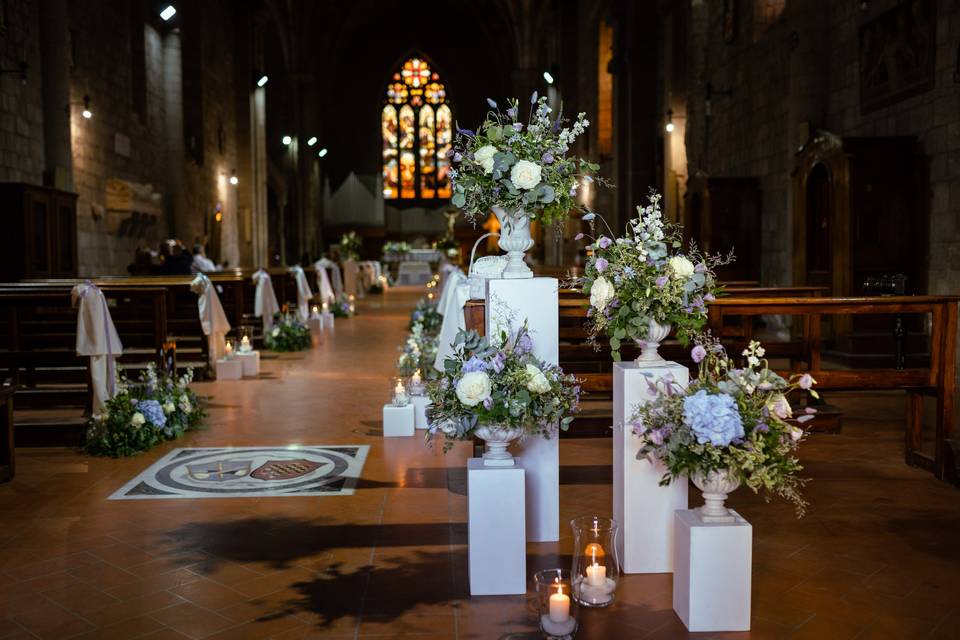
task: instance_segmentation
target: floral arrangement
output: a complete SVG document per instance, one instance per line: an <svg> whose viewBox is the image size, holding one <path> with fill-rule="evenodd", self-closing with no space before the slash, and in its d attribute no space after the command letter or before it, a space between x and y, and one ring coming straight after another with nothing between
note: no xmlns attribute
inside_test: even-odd
<svg viewBox="0 0 960 640"><path fill-rule="evenodd" d="M354 259L355 260L359 259L359 254L362 243L362 238L354 231L350 231L343 234L340 241L339 246L342 260Z"/></svg>
<svg viewBox="0 0 960 640"><path fill-rule="evenodd" d="M533 355L531 338L525 325L513 337L504 332L494 344L474 332L460 331L454 343L455 354L444 361L444 371L437 380L430 382L427 388L431 404L427 407L428 439L445 435L445 451L452 445L450 441L471 438L477 426L498 426L521 429L525 436L540 434L550 437L557 423L566 431L578 408L580 389L576 376L566 374L558 367L542 362Z"/></svg>
<svg viewBox="0 0 960 640"><path fill-rule="evenodd" d="M459 251L459 244L455 239L448 235L441 238L433 243L432 248L435 250L443 252L448 258L456 257Z"/></svg>
<svg viewBox="0 0 960 640"><path fill-rule="evenodd" d="M687 253L680 253L682 232L679 226L664 222L660 204L661 196L653 192L646 207L637 206L638 216L628 222L625 236L614 239L608 225L610 235L588 236L592 242L586 248L592 252L586 263L583 277L576 282L590 298L587 327L592 340L604 333L608 338L614 360L620 360L620 347L625 340L640 341L647 337L651 320L661 325L672 325L680 342L686 345L692 335L701 330L707 319L707 303L715 299L719 289L713 269L733 261L733 255L715 256L701 254L692 243ZM583 217L593 225L596 215L591 213ZM587 235L580 233L577 240Z"/></svg>
<svg viewBox="0 0 960 640"><path fill-rule="evenodd" d="M86 450L93 455L117 457L128 456L144 451L161 442L179 437L186 431L198 428L206 414L196 395L189 387L193 377L192 369L179 377L167 375L151 364L140 375L138 382L132 382L122 373L117 379L117 394L106 402L104 413L91 417L86 436Z"/></svg>
<svg viewBox="0 0 960 640"><path fill-rule="evenodd" d="M436 303L428 299L421 299L412 313L409 326L410 333L400 349L401 352L397 364L398 374L402 377L412 376L415 371L420 370L423 377L429 379L435 377L436 371L434 364L438 349L438 336L442 323L442 316L437 312Z"/></svg>
<svg viewBox="0 0 960 640"><path fill-rule="evenodd" d="M805 480L797 477L802 468L794 454L804 436L803 428L791 423L793 414L787 395L798 390L807 391L815 398L819 397L812 388L816 381L808 374L795 375L786 380L770 369L762 346L754 340L743 352L747 366L737 367L717 340L707 337L697 337L691 356L699 366L699 376L685 389L670 379L648 382L656 398L638 409L631 419L632 431L644 441L638 457L653 456L662 461L668 470L660 484L668 484L672 479L726 470L755 492L763 489L767 496L776 495L794 503L798 516L803 515L806 504L799 493ZM792 422L802 423L812 419L815 409L809 407Z"/></svg>
<svg viewBox="0 0 960 640"><path fill-rule="evenodd" d="M339 298L332 303L330 310L335 318L349 318L356 314L356 307L354 302L345 294L341 294Z"/></svg>
<svg viewBox="0 0 960 640"><path fill-rule="evenodd" d="M301 351L311 347L312 341L309 327L294 313L283 312L275 315L273 327L264 335L264 343L266 348L272 351L282 352Z"/></svg>
<svg viewBox="0 0 960 640"><path fill-rule="evenodd" d="M564 219L570 210L582 207L575 201L580 179L591 180L588 173L597 171L600 166L575 157L567 157L570 147L589 125L584 113L580 113L570 127L564 127L563 116L554 117L545 97L539 97L535 91L530 100L530 113L526 124L520 121L519 100L509 100L507 111L501 112L496 102L488 98L491 110L477 132L457 127L456 141L449 153L453 166L450 172L453 187L452 204L462 210L470 221L485 217L494 205L509 211L522 210L546 224Z"/></svg>
<svg viewBox="0 0 960 640"><path fill-rule="evenodd" d="M388 256L398 258L409 253L411 249L411 247L409 243L402 241L389 241L384 244L383 251L384 256ZM341 241L341 247L342 245L342 239Z"/></svg>

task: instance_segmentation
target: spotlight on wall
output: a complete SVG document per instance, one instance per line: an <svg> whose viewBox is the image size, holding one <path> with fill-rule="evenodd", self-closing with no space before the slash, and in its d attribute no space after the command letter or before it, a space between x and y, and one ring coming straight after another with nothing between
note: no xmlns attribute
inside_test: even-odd
<svg viewBox="0 0 960 640"><path fill-rule="evenodd" d="M235 186L238 185L239 181L238 177L236 173L236 169L233 169L229 178L229 180L230 184Z"/></svg>
<svg viewBox="0 0 960 640"><path fill-rule="evenodd" d="M328 153L328 149L324 147L319 150L317 155L321 158L325 157Z"/></svg>
<svg viewBox="0 0 960 640"><path fill-rule="evenodd" d="M543 77L546 82L551 85L554 83L554 78L552 74L548 71L544 71L543 73Z"/></svg>
<svg viewBox="0 0 960 640"><path fill-rule="evenodd" d="M82 117L86 119L90 119L93 117L93 113L90 108L90 100L89 96L85 95L83 99L83 108L81 112Z"/></svg>
<svg viewBox="0 0 960 640"><path fill-rule="evenodd" d="M282 143L286 146L290 145L292 142L292 137L288 135L284 135L282 139Z"/></svg>
<svg viewBox="0 0 960 640"><path fill-rule="evenodd" d="M311 147L315 145L317 141L317 136L313 136L309 138L307 142L308 146L312 146Z"/></svg>
<svg viewBox="0 0 960 640"><path fill-rule="evenodd" d="M266 85L269 79L267 75L265 74L259 78L257 82L257 86L262 88Z"/></svg>
<svg viewBox="0 0 960 640"><path fill-rule="evenodd" d="M175 15L177 11L173 5L167 5L159 14L163 21L168 21Z"/></svg>
<svg viewBox="0 0 960 640"><path fill-rule="evenodd" d="M675 130L675 126L672 120L673 111L668 109L667 114L667 120L665 126L665 130L667 133L671 133Z"/></svg>

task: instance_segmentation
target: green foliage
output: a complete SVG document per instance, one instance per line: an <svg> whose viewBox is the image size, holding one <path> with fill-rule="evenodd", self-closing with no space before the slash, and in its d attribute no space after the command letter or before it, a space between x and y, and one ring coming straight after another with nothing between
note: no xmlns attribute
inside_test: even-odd
<svg viewBox="0 0 960 640"><path fill-rule="evenodd" d="M312 341L309 327L301 321L296 314L282 313L275 315L273 328L264 335L264 346L269 350L279 352L288 352L305 350L311 347Z"/></svg>

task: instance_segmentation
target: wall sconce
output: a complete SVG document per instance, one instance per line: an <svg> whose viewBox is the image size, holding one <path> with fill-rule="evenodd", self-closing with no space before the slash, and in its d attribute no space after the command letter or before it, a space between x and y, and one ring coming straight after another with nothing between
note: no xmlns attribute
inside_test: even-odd
<svg viewBox="0 0 960 640"><path fill-rule="evenodd" d="M313 146L317 143L317 137L315 136L311 136L307 141L308 146L312 147Z"/></svg>
<svg viewBox="0 0 960 640"><path fill-rule="evenodd" d="M177 12L176 8L172 5L168 5L163 9L161 10L159 14L161 18L164 22L168 22Z"/></svg>
<svg viewBox="0 0 960 640"><path fill-rule="evenodd" d="M269 79L267 75L263 74L259 78L256 83L257 87L261 88L265 86L268 82Z"/></svg>
<svg viewBox="0 0 960 640"><path fill-rule="evenodd" d="M282 138L282 144L286 146L289 146L292 142L292 137L289 135L284 135Z"/></svg>
<svg viewBox="0 0 960 640"><path fill-rule="evenodd" d="M546 82L551 85L554 83L554 78L552 74L548 71L544 71L543 73L543 77Z"/></svg>
<svg viewBox="0 0 960 640"><path fill-rule="evenodd" d="M93 113L91 109L91 101L89 95L84 95L82 103L69 103L65 108L66 113L69 115L70 113L70 106L75 105L82 106L81 114L83 118L87 119L91 119L93 117Z"/></svg>
<svg viewBox="0 0 960 640"><path fill-rule="evenodd" d="M239 181L236 170L237 169L233 169L229 178L229 183L234 186L238 185Z"/></svg>
<svg viewBox="0 0 960 640"><path fill-rule="evenodd" d="M667 133L671 133L675 130L675 126L672 120L673 113L671 109L667 111L667 118L665 126L665 130Z"/></svg>

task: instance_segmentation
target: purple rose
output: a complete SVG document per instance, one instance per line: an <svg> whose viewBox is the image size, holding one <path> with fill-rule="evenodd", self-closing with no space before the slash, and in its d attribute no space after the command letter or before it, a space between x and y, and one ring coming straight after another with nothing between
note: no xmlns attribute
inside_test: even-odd
<svg viewBox="0 0 960 640"><path fill-rule="evenodd" d="M597 259L595 264L597 271L602 273L609 265L608 261L601 257Z"/></svg>
<svg viewBox="0 0 960 640"><path fill-rule="evenodd" d="M549 164L553 163L555 158L552 153L548 151L542 155L541 159L544 164Z"/></svg>
<svg viewBox="0 0 960 640"><path fill-rule="evenodd" d="M491 360L491 366L496 373L501 373L504 367L505 367L506 355L505 353L501 351L496 354Z"/></svg>
<svg viewBox="0 0 960 640"><path fill-rule="evenodd" d="M694 362L698 364L703 361L707 354L706 349L700 345L696 345L691 352L691 356Z"/></svg>
<svg viewBox="0 0 960 640"><path fill-rule="evenodd" d="M612 245L613 241L609 238L605 236L601 236L598 241L598 245L600 249L606 249Z"/></svg>
<svg viewBox="0 0 960 640"><path fill-rule="evenodd" d="M661 275L656 279L655 283L658 288L661 288L665 286L669 278L665 275Z"/></svg>
<svg viewBox="0 0 960 640"><path fill-rule="evenodd" d="M488 364L478 357L474 355L463 365L463 373L479 372L484 371L487 369Z"/></svg>

